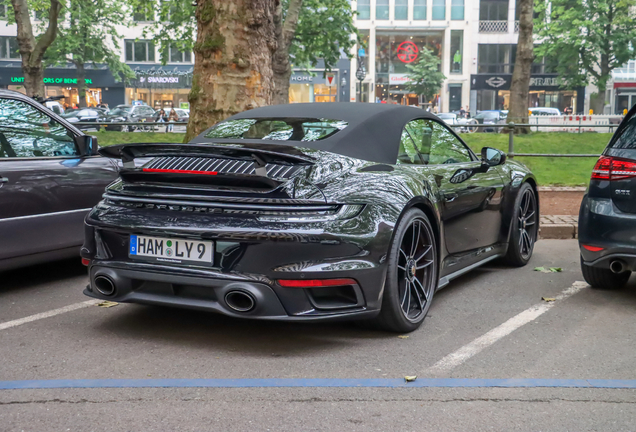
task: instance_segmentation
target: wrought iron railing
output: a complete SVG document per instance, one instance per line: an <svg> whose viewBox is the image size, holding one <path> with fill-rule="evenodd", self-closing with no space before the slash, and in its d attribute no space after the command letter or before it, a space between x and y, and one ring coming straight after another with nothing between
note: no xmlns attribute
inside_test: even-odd
<svg viewBox="0 0 636 432"><path fill-rule="evenodd" d="M508 21L479 21L479 33L508 33Z"/></svg>

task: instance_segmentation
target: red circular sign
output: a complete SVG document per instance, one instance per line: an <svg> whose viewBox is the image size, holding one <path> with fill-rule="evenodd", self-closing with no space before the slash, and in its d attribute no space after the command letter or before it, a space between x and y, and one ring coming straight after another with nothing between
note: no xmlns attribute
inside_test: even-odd
<svg viewBox="0 0 636 432"><path fill-rule="evenodd" d="M410 63L416 60L419 50L417 46L412 42L408 41L404 41L398 46L397 51L397 55L398 59L405 63Z"/></svg>

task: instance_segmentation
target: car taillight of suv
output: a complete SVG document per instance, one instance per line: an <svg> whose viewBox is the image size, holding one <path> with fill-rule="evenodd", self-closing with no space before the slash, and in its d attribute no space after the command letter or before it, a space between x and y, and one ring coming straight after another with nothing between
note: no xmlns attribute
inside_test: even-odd
<svg viewBox="0 0 636 432"><path fill-rule="evenodd" d="M594 167L591 178L593 180L607 180L611 181L620 180L636 177L636 161L634 160L613 157L601 156Z"/></svg>

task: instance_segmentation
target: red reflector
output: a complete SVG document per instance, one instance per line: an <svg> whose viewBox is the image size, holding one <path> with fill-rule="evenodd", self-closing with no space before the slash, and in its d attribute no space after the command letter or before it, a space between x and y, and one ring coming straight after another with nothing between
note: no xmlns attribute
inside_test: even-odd
<svg viewBox="0 0 636 432"><path fill-rule="evenodd" d="M636 177L636 161L634 160L625 159L602 156L597 162L592 172L592 179L613 181L626 179Z"/></svg>
<svg viewBox="0 0 636 432"><path fill-rule="evenodd" d="M598 252L604 249L605 248L599 247L588 245L582 245L583 248L590 251L594 252Z"/></svg>
<svg viewBox="0 0 636 432"><path fill-rule="evenodd" d="M82 265L87 266L90 264L90 260L85 258L82 258L81 261Z"/></svg>
<svg viewBox="0 0 636 432"><path fill-rule="evenodd" d="M215 175L217 175L217 172L213 171L204 171L188 170L166 169L147 168L143 168L143 172L167 173L192 174Z"/></svg>
<svg viewBox="0 0 636 432"><path fill-rule="evenodd" d="M358 284L354 279L344 278L339 279L329 279L307 280L278 280L279 285L286 287L293 287L297 288L314 287L341 286Z"/></svg>

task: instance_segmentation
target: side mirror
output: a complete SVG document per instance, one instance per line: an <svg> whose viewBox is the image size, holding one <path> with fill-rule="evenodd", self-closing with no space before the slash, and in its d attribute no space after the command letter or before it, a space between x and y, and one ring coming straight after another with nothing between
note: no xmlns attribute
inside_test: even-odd
<svg viewBox="0 0 636 432"><path fill-rule="evenodd" d="M76 145L79 150L81 156L93 156L98 154L99 147L98 146L97 137L93 136L85 135L77 136L74 139Z"/></svg>
<svg viewBox="0 0 636 432"><path fill-rule="evenodd" d="M496 149L488 147L484 147L481 151L481 155L482 163L490 167L499 165L503 164L506 160L506 155L503 151Z"/></svg>

